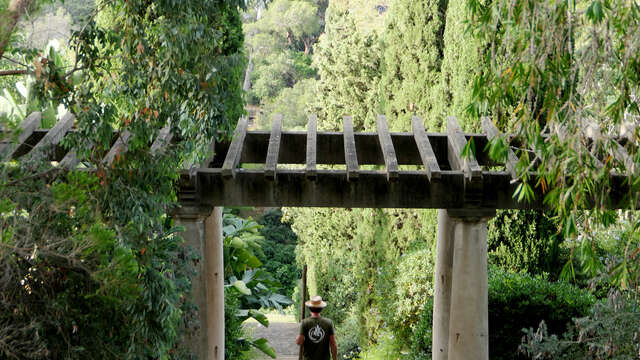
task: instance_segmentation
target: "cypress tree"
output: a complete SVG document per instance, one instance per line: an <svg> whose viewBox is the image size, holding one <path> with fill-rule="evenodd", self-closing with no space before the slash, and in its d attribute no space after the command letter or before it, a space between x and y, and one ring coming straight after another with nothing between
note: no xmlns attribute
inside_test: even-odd
<svg viewBox="0 0 640 360"><path fill-rule="evenodd" d="M434 88L440 83L440 70L443 54L443 48L444 16L447 4L447 0L425 0L421 1L405 0L397 0L392 3L384 37L384 70L380 88L380 98L382 102L382 109L390 118L390 126L394 131L411 130L411 115L416 114L427 120L427 124L432 124L431 116L433 109L433 103L436 95ZM438 126L427 125L433 129Z"/></svg>
<svg viewBox="0 0 640 360"><path fill-rule="evenodd" d="M359 31L349 11L338 9L335 5L330 5L327 11L326 18L325 33L321 36L315 49L314 64L318 69L319 80L317 87L318 100L311 106L310 113L318 114L318 125L320 129L336 130L342 129L342 116L347 115L353 115L354 126L356 131L375 128L376 90L378 86L380 69L380 53L378 40L376 32L365 34Z"/></svg>
<svg viewBox="0 0 640 360"><path fill-rule="evenodd" d="M444 119L448 116L456 116L464 129L476 129L478 125L477 119L473 120L466 109L472 99L472 91L474 79L485 66L483 52L485 47L483 43L466 30L469 17L469 11L464 1L454 1L449 4L446 13L446 25L444 33L444 56L442 62L440 81L437 94L439 95L435 97L433 115L440 119Z"/></svg>

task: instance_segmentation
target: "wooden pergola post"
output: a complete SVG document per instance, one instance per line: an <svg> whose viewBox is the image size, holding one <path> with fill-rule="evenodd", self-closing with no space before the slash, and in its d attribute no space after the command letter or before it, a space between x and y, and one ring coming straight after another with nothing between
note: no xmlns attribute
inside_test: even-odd
<svg viewBox="0 0 640 360"><path fill-rule="evenodd" d="M471 359L488 360L488 280L487 257L487 221L495 215L495 210L447 210L439 209L439 225L436 256L436 268L434 286L432 360L466 360Z"/></svg>
<svg viewBox="0 0 640 360"><path fill-rule="evenodd" d="M187 340L189 348L201 359L210 360L224 360L224 344L224 275L223 252L222 207L214 207L209 216L201 213L180 213L175 215L176 225L182 225L185 229L182 235L185 240L185 245L189 246L196 250L200 256L200 260L196 266L196 274L192 281L192 298L194 303L198 308L198 317L199 325L194 335Z"/></svg>

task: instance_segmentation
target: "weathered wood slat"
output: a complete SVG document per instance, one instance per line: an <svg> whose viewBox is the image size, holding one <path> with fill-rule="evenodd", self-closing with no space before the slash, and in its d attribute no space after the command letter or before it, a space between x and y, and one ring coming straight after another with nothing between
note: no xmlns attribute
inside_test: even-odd
<svg viewBox="0 0 640 360"><path fill-rule="evenodd" d="M482 169L478 164L472 151L467 158L463 158L462 154L463 150L467 143L459 124L456 118L450 115L447 119L448 151L449 149L448 158L451 165L452 169L460 170L464 171L466 179L475 182L482 178Z"/></svg>
<svg viewBox="0 0 640 360"><path fill-rule="evenodd" d="M631 176L637 176L639 170L638 168L638 164L635 163L633 159L628 153L622 145L616 141L612 139L614 147L613 146L614 157L624 164L627 174Z"/></svg>
<svg viewBox="0 0 640 360"><path fill-rule="evenodd" d="M276 175L279 151L281 139L282 125L282 115L276 113L273 118L271 131L267 153L264 173L266 178L272 180L276 180Z"/></svg>
<svg viewBox="0 0 640 360"><path fill-rule="evenodd" d="M501 136L499 131L488 117L482 117L481 121L481 125L483 130L487 137L490 141L496 138ZM509 148L507 158L505 162L505 166L507 170L511 175L512 179L517 179L517 165L518 159L514 152ZM508 142L506 146L509 146Z"/></svg>
<svg viewBox="0 0 640 360"><path fill-rule="evenodd" d="M109 151L105 156L102 161L105 166L111 166L116 158L121 155L128 151L128 142L132 134L127 129L125 131L119 134L115 142Z"/></svg>
<svg viewBox="0 0 640 360"><path fill-rule="evenodd" d="M315 180L316 176L317 137L317 119L316 115L309 115L308 120L307 136L306 151L306 166L305 173L307 177L311 180Z"/></svg>
<svg viewBox="0 0 640 360"><path fill-rule="evenodd" d="M235 169L239 162L241 156L245 138L247 133L248 122L246 117L239 118L239 120L235 130L233 138L222 167L223 175L227 177L232 177L234 173Z"/></svg>
<svg viewBox="0 0 640 360"><path fill-rule="evenodd" d="M343 119L344 152L345 156L345 161L347 169L347 180L357 180L358 178L359 167L357 157L355 141L353 127L352 116L344 116Z"/></svg>
<svg viewBox="0 0 640 360"><path fill-rule="evenodd" d="M386 119L384 115L378 115L377 120L377 128L378 136L380 147L382 151L385 163L387 175L387 180L396 180L398 176L398 163L393 143L390 134L388 126Z"/></svg>
<svg viewBox="0 0 640 360"><path fill-rule="evenodd" d="M587 124L583 129L584 137L592 142L590 148L586 145L584 146L586 151L590 156L594 163L597 168L600 169L604 167L604 165L600 159L594 153L598 142L602 137L600 129L596 124Z"/></svg>
<svg viewBox="0 0 640 360"><path fill-rule="evenodd" d="M74 125L75 117L72 113L67 113L52 127L28 154L29 157L33 159L45 159L55 157L51 154L55 151L55 148Z"/></svg>
<svg viewBox="0 0 640 360"><path fill-rule="evenodd" d="M0 155L4 159L10 159L14 157L15 153L21 145L23 145L27 140L41 124L41 112L34 112L29 115L21 124L21 131L18 137L17 142L10 142L0 143Z"/></svg>
<svg viewBox="0 0 640 360"><path fill-rule="evenodd" d="M441 178L441 170L431 144L425 130L421 119L416 116L412 116L412 131L420 156L423 165L427 174L429 181Z"/></svg>
<svg viewBox="0 0 640 360"><path fill-rule="evenodd" d="M172 141L173 135L170 130L170 125L167 125L160 130L150 149L151 155L156 155L164 151L165 147Z"/></svg>

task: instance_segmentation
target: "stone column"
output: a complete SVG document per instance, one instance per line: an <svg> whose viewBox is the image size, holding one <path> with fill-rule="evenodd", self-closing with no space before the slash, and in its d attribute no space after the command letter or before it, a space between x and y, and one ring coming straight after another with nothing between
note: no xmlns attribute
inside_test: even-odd
<svg viewBox="0 0 640 360"><path fill-rule="evenodd" d="M488 325L488 285L487 252L487 222L489 218L495 215L495 211L469 210L456 211L448 210L448 216L455 218L454 232L453 257L451 289L450 320L449 325L448 360L489 360Z"/></svg>
<svg viewBox="0 0 640 360"><path fill-rule="evenodd" d="M454 223L447 213L447 210L438 209L438 234L436 252L436 262L434 278L434 292L432 338L432 360L448 360L449 321L451 298L451 275L453 263Z"/></svg>
<svg viewBox="0 0 640 360"><path fill-rule="evenodd" d="M214 207L211 214L205 221L205 235L206 237L204 259L206 270L206 323L208 343L207 350L207 357L202 357L202 359L213 360L224 360L225 352L224 291L223 236L222 227L222 207Z"/></svg>
<svg viewBox="0 0 640 360"><path fill-rule="evenodd" d="M200 257L200 261L195 266L196 274L192 281L192 290L191 294L193 303L197 306L198 310L197 322L194 333L186 339L187 345L199 359L207 359L207 350L208 346L207 339L207 329L206 325L207 319L206 277L204 276L205 272L205 260L203 256L205 252L204 247L205 232L204 221L204 216L194 214L190 215L179 214L174 215L175 225L183 226L185 230L181 235L185 241L185 245L194 249Z"/></svg>
<svg viewBox="0 0 640 360"><path fill-rule="evenodd" d="M488 285L487 262L487 220L495 215L495 210L471 209L443 210L438 211L438 233L434 287L432 360L488 360Z"/></svg>

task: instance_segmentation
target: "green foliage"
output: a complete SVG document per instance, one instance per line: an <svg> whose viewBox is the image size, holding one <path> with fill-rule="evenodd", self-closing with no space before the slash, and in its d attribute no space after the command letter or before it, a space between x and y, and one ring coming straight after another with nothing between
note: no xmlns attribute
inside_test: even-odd
<svg viewBox="0 0 640 360"><path fill-rule="evenodd" d="M540 211L527 211L499 210L494 218L489 222L488 245L490 263L495 265L506 271L517 272L525 272L533 275L546 273L557 279L563 264L567 256L565 248L561 246L562 236L557 233L556 225Z"/></svg>
<svg viewBox="0 0 640 360"><path fill-rule="evenodd" d="M444 47L440 79L434 99L433 109L431 118L434 122L431 128L439 131L444 129L444 120L448 116L456 116L463 129L476 129L478 124L477 120L469 115L467 108L470 104L472 99L473 83L476 76L481 74L485 67L484 58L485 45L468 31L470 14L465 1L449 1L446 11L446 24L444 32Z"/></svg>
<svg viewBox="0 0 640 360"><path fill-rule="evenodd" d="M527 275L505 273L493 270L490 274L489 287L489 326L491 330L489 335L490 347L490 358L495 359L514 359L523 334L522 329L537 326L543 319L553 333L562 333L566 331L572 319L584 316L595 302L595 298L590 293L563 282L554 283Z"/></svg>
<svg viewBox="0 0 640 360"><path fill-rule="evenodd" d="M0 254L3 276L0 287L5 295L0 302L0 322L6 331L1 334L0 354L4 357L31 358L43 357L77 359L86 358L87 352L104 359L154 357L166 359L178 349L183 331L181 318L188 322L192 315L184 297L190 288L191 264L194 259L174 235L167 222L160 223L152 237L137 244L121 234L128 229L113 226L112 219L101 212L102 197L110 190L102 185L99 177L83 172L69 172L64 177L49 169L50 177L23 177L34 170L27 167L7 168L6 162L3 169L2 193L7 196L3 202L0 217L1 240ZM5 179L24 179L17 183Z"/></svg>
<svg viewBox="0 0 640 360"><path fill-rule="evenodd" d="M317 96L315 89L316 85L316 80L312 79L306 79L297 82L292 88L283 88L278 95L269 103L264 106L264 110L258 121L260 127L270 129L272 118L274 114L279 114L283 115L283 128L290 129L301 130L305 129L308 121L308 114L306 110L310 104L314 102Z"/></svg>
<svg viewBox="0 0 640 360"><path fill-rule="evenodd" d="M338 358L350 360L357 358L360 352L361 348L359 345L359 317L354 311L350 311L342 323L336 327L336 337L338 340Z"/></svg>
<svg viewBox="0 0 640 360"><path fill-rule="evenodd" d="M358 335L361 346L375 341L380 333L387 331L398 337L399 344L408 341L405 337L418 319L425 298L432 294L433 260L432 252L435 230L434 211L382 210L360 209L341 210L337 209L287 209L287 215L294 219L292 227L299 237L298 262L308 264L308 281L310 294L321 294L329 303L325 313L333 319L339 329L350 316L358 316Z"/></svg>
<svg viewBox="0 0 640 360"><path fill-rule="evenodd" d="M640 305L637 300L637 294L629 293L621 293L613 291L607 299L599 302L592 308L588 316L576 319L572 327L561 339L556 335L550 335L546 323L541 323L536 332L532 328L526 329L526 343L521 346L521 351L533 359L589 359L593 360L612 359L636 359L640 350L637 339L640 328Z"/></svg>
<svg viewBox="0 0 640 360"><path fill-rule="evenodd" d="M434 89L440 81L440 67L442 62L444 43L443 45L444 19L447 4L446 0L425 0L421 1L397 0L391 3L384 36L384 57L383 74L380 86L380 96L384 113L396 120L391 128L397 131L407 131L411 129L411 116L416 114L433 123L429 128L438 129L442 119L430 116L433 111L433 105L439 95Z"/></svg>
<svg viewBox="0 0 640 360"><path fill-rule="evenodd" d="M561 333L565 332L573 319L586 315L595 302L595 298L589 293L564 282L552 282L524 274L514 274L492 269L489 274L489 355L491 359L518 359L518 348L523 336L523 330L532 327L537 327L542 320L556 333ZM416 358L427 357L431 355L431 336L433 301L431 298L425 305L420 319L412 334L411 347L412 353Z"/></svg>
<svg viewBox="0 0 640 360"><path fill-rule="evenodd" d="M280 47L287 47L293 50L302 51L306 54L310 54L312 41L319 33L321 29L320 20L318 16L318 5L311 1L297 0L276 0L271 2L261 18L255 22L246 25L245 30L250 36L247 42L251 48L256 48L261 47L260 40L266 36L272 37ZM258 34L263 34L263 36L254 37Z"/></svg>
<svg viewBox="0 0 640 360"><path fill-rule="evenodd" d="M76 132L63 145L73 148L92 172L71 173L63 178L51 163L25 159L9 163L1 158L0 184L3 201L0 252L3 269L0 284L12 296L2 297L1 324L13 324L12 333L0 340L9 347L1 349L2 355L17 352L17 357L132 359L145 358L163 359L189 357L188 351L181 349L184 334L191 330L194 309L189 300L192 254L182 246L165 212L176 203L175 184L183 161L197 161L213 136L228 133L243 110L240 81L243 67L241 26L237 1L191 1L150 3L140 0L117 1L101 3L99 17L74 33L72 45L75 55L71 64L60 62L52 50L40 55L37 51L12 46L8 54L19 58L34 81L31 91L41 104L64 104L76 117ZM118 156L110 168L105 168L102 159L105 150L110 148L115 130L130 132L127 150ZM181 139L180 145L166 147L162 153L151 154L150 147L160 129L168 125L174 136ZM20 283L32 271L33 284Z"/></svg>
<svg viewBox="0 0 640 360"><path fill-rule="evenodd" d="M242 324L242 318L236 315L240 308L240 302L237 293L230 291L225 291L225 359L230 359L247 360L250 347L249 343L245 339L245 335Z"/></svg>
<svg viewBox="0 0 640 360"><path fill-rule="evenodd" d="M375 128L377 100L377 88L380 77L381 49L376 33L366 34L359 32L353 18L348 10L342 10L331 4L327 10L326 17L325 33L320 36L315 52L313 63L317 68L320 79L317 85L317 101L309 108L309 113L318 114L318 129L335 130L341 129L343 115L353 115L354 127L356 131Z"/></svg>
<svg viewBox="0 0 640 360"><path fill-rule="evenodd" d="M640 64L634 44L640 42L640 14L636 3L624 1L589 1L575 2L513 1L499 0L485 6L483 1L469 1L473 23L472 29L479 41L490 45L491 50L485 53L486 70L474 81L471 111L473 116L490 115L500 124L510 124L514 133L523 143L518 164L523 189L539 186L543 191L545 204L555 212L565 238L578 238L574 246L588 248L585 242L593 238L589 233L595 224L607 227L619 219L616 213L608 209L618 196L602 189L611 189L611 171L628 175L628 186L618 204L634 210L640 184L632 164L638 163L640 154L637 150L637 127L619 132L612 132L607 129L625 129L640 116L637 95L640 91ZM637 276L637 272L633 275L635 261L627 254L618 273L631 275L618 277L618 286L625 289L629 284L623 280ZM625 161L618 151L620 145L615 137L623 134L629 141L625 146L630 158ZM569 262L563 275L574 280L573 262ZM534 179L526 171L535 160L538 164ZM582 216L578 209L593 209L588 216ZM629 224L629 233L637 228L637 224ZM595 161L596 155L604 161Z"/></svg>
<svg viewBox="0 0 640 360"><path fill-rule="evenodd" d="M403 358L407 356L407 352L402 350L401 342L392 334L386 333L382 333L379 337L378 343L370 347L366 350L359 354L357 359L362 360L394 359Z"/></svg>
<svg viewBox="0 0 640 360"><path fill-rule="evenodd" d="M282 285L282 294L293 299L293 292L301 276L301 271L296 264L295 253L295 248L297 241L297 236L291 229L291 225L286 223L281 223L282 213L280 209L268 210L258 221L263 227L259 230L266 240L262 248L264 256L260 258L266 271L273 275L276 280Z"/></svg>
<svg viewBox="0 0 640 360"><path fill-rule="evenodd" d="M265 315L257 310L262 309L274 308L282 311L282 305L286 306L292 303L291 299L279 293L281 286L267 270L261 268L262 264L256 255L265 256L262 252L263 238L259 231L261 226L253 220L241 218L226 209L223 219L223 223L225 275L225 294L229 293L231 305L237 307L233 315L237 318L231 323L240 322L252 317L264 326L268 326L269 322ZM265 338L247 340L239 338L232 338L225 341L240 342L245 345L239 347L240 351L246 351L249 345L255 347L274 359L276 354Z"/></svg>

